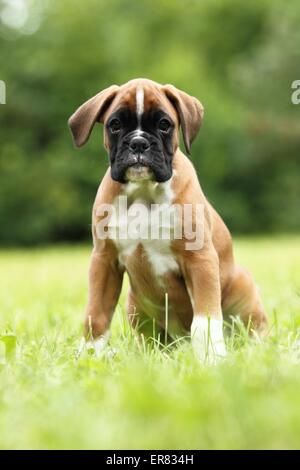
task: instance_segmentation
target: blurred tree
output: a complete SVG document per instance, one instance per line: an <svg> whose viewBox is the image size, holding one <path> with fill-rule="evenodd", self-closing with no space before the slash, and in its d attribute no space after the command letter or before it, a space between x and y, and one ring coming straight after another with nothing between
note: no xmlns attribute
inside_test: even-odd
<svg viewBox="0 0 300 470"><path fill-rule="evenodd" d="M300 52L299 37L300 3L294 0L287 3L282 0L257 0L246 4L241 0L202 0L159 0L113 0L109 2L102 0L54 0L50 1L22 0L15 2L0 0L0 29L1 79L7 83L7 104L0 107L0 244L28 244L62 240L77 240L89 236L91 207L98 184L109 162L102 146L100 125L96 128L88 144L80 151L75 150L67 126L67 119L82 102L111 83L122 83L134 77L145 76L163 83L169 82L196 96L203 102L206 112L204 125L192 150L192 157L205 191L232 229L242 232L299 230L300 226L299 211L299 120L300 106L292 105L290 100L292 80L299 79Z"/></svg>

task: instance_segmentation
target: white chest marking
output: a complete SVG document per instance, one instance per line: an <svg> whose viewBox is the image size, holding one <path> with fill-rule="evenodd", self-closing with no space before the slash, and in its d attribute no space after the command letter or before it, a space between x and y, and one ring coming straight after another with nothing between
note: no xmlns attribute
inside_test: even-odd
<svg viewBox="0 0 300 470"><path fill-rule="evenodd" d="M138 88L136 92L136 110L138 122L138 126L140 129L142 115L144 111L144 92L143 88Z"/></svg>
<svg viewBox="0 0 300 470"><path fill-rule="evenodd" d="M152 234L170 233L172 235L174 228L174 219L165 217L163 212L157 213L162 210L160 204L164 204L166 208L170 205L173 197L173 192L171 188L171 180L165 183L160 183L149 181L142 188L140 183L128 183L121 197L127 196L129 200L133 197L133 201L130 207L131 214L135 205L144 204L145 216L140 222L138 228L138 233L146 236L136 236L132 231L128 232L129 211L120 217L117 210L114 217L109 221L109 228L118 228L119 233L128 234L124 237L115 239L119 254L119 259L120 263L126 266L127 257L133 256L138 245L142 245L147 255L149 261L156 276L161 276L170 271L178 271L178 266L170 247L171 237L153 237ZM149 198L153 204L158 204L157 210L149 205ZM114 202L115 207L119 207L119 195Z"/></svg>

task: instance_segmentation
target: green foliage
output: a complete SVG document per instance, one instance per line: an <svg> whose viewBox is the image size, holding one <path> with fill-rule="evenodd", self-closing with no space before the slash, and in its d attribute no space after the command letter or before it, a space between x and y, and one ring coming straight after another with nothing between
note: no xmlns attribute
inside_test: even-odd
<svg viewBox="0 0 300 470"><path fill-rule="evenodd" d="M258 449L299 448L300 418L299 396L300 390L299 360L300 316L299 237L269 238L235 241L237 260L252 271L261 289L264 303L270 319L270 336L260 343L246 337L243 329L234 336L229 332L227 339L228 355L223 362L213 367L200 365L193 355L189 341L183 340L170 350L158 348L156 343L140 344L131 333L125 315L125 286L113 321L111 347L118 349L113 359L109 354L100 360L89 356L76 359L76 352L80 341L82 316L86 299L86 276L89 252L86 248L68 247L27 250L8 250L0 252L0 335L0 402L0 449L79 449L83 448L130 449ZM18 343L7 358L1 352L1 343L13 334Z"/></svg>
<svg viewBox="0 0 300 470"><path fill-rule="evenodd" d="M232 230L249 232L298 230L300 226L298 211L300 197L299 170L300 139L299 126L300 106L291 105L291 83L299 77L300 54L299 45L300 6L298 1L258 0L246 4L241 0L216 1L143 0L137 3L130 0L85 0L27 1L30 16L20 28L9 26L5 12L8 3L0 0L0 29L1 79L7 83L7 104L0 106L0 243L10 244L21 243L30 244L64 239L75 240L88 236L90 231L90 212L97 185L108 164L99 136L103 131L98 127L86 147L79 151L74 149L66 120L82 102L111 83L122 83L134 77L143 76L165 83L170 82L196 96L203 102L206 112L203 128L192 149L192 158L209 199L216 205Z"/></svg>
<svg viewBox="0 0 300 470"><path fill-rule="evenodd" d="M0 341L4 344L5 348L5 358L8 359L12 358L15 352L16 348L16 336L12 333L5 333L1 335L0 336Z"/></svg>

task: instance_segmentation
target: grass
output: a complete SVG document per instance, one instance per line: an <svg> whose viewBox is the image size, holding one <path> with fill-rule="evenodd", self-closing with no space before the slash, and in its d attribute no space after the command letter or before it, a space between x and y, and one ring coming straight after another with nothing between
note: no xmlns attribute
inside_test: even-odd
<svg viewBox="0 0 300 470"><path fill-rule="evenodd" d="M236 258L251 270L260 286L265 305L269 315L271 331L270 337L262 342L255 342L245 337L243 329L239 335L227 337L229 353L225 361L215 366L203 366L195 359L188 341L181 341L170 352L151 344L138 345L128 327L124 311L124 291L115 316L111 345L118 350L113 358L108 355L101 360L87 356L76 360L76 351L79 341L87 287L86 276L89 258L89 247L55 247L25 251L0 251L0 447L6 449L102 448L115 449L192 449L299 448L300 422L300 236L235 240Z"/></svg>

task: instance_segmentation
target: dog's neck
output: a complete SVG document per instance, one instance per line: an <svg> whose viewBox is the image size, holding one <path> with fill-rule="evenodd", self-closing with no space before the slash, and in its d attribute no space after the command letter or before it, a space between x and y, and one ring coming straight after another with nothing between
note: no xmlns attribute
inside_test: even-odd
<svg viewBox="0 0 300 470"><path fill-rule="evenodd" d="M160 183L153 181L148 180L139 182L129 182L125 185L124 185L122 193L128 198L128 203L131 204L135 202L142 202L145 204L171 204L174 196L172 185L174 174L167 182Z"/></svg>

